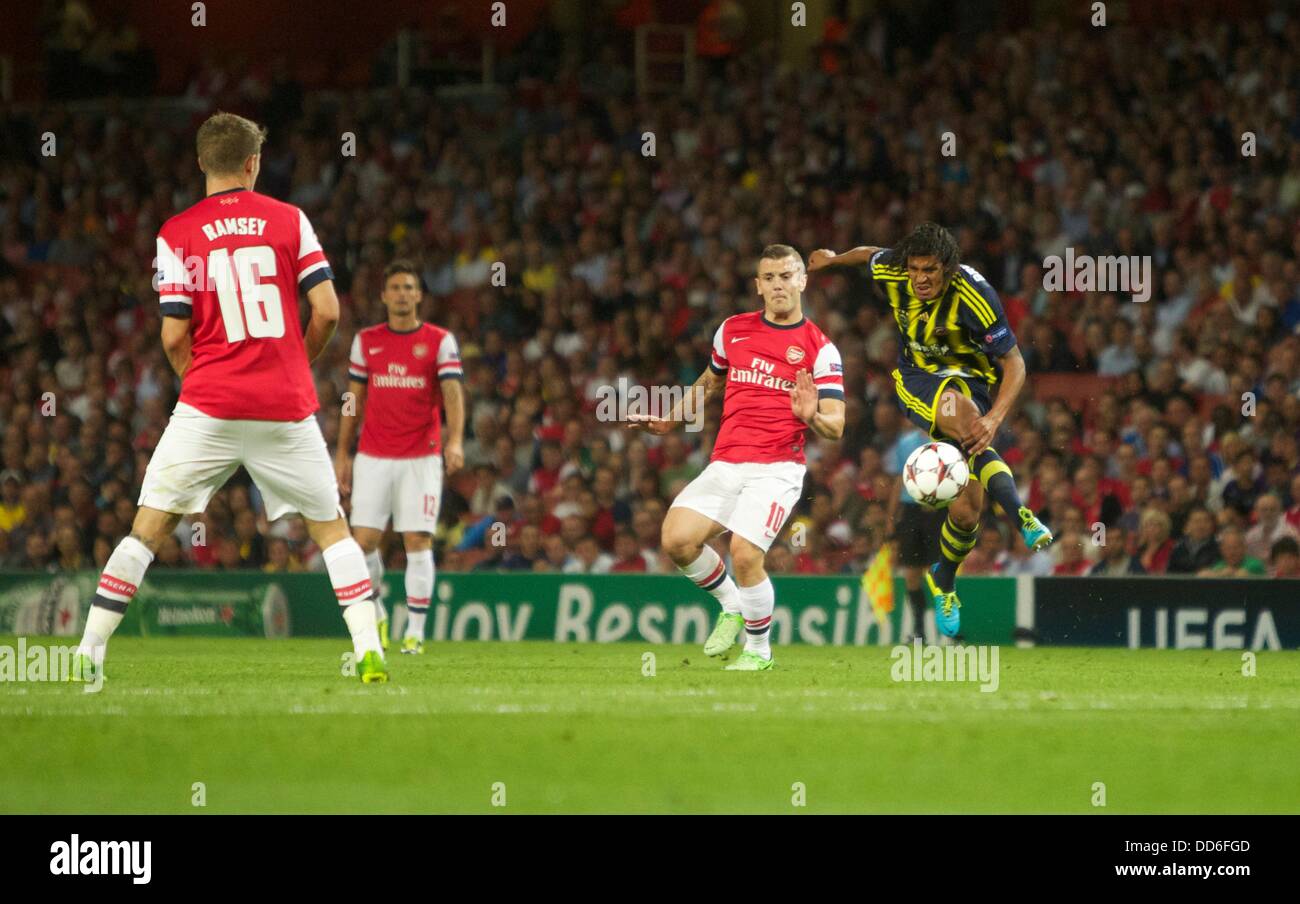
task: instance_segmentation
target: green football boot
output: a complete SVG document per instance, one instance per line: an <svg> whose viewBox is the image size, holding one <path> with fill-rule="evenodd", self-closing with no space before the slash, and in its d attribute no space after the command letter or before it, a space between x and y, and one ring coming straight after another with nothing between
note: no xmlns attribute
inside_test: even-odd
<svg viewBox="0 0 1300 904"><path fill-rule="evenodd" d="M363 683L386 683L388 679L388 672L382 656L379 652L371 650L365 653L359 663L358 668L358 674Z"/></svg>
<svg viewBox="0 0 1300 904"><path fill-rule="evenodd" d="M92 656L84 653L74 653L70 663L70 667L67 681L77 683L94 683L103 678L101 668L96 666Z"/></svg>
<svg viewBox="0 0 1300 904"><path fill-rule="evenodd" d="M746 650L732 663L726 666L724 670L753 671L768 670L774 668L774 659L764 659L751 651Z"/></svg>
<svg viewBox="0 0 1300 904"><path fill-rule="evenodd" d="M715 627L705 643L703 648L705 655L713 657L723 655L735 644L744 625L744 619L742 615L724 612L719 614Z"/></svg>

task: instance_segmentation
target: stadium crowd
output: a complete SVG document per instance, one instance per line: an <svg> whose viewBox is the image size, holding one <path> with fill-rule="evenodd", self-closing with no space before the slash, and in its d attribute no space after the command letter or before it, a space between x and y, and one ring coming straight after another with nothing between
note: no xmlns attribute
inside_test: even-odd
<svg viewBox="0 0 1300 904"><path fill-rule="evenodd" d="M315 366L325 439L334 448L352 333L382 319L379 274L397 256L419 262L428 294L421 314L459 337L469 398L465 469L446 483L436 552L440 570L675 571L657 547L666 505L707 462L720 405L713 403L704 431L648 437L597 416L603 386L691 384L703 369L717 323L758 303L750 282L758 250L779 240L803 250L889 243L922 219L942 222L959 237L965 258L997 287L1028 364L1028 387L996 440L1027 501L1058 536L1050 550L1029 555L1001 519L990 518L962 574L1178 574L1300 576L1300 68L1300 19L1293 14L1227 25L1171 20L1155 31L1110 27L1104 41L1051 26L960 42L946 35L921 58L862 23L828 44L809 71L774 69L761 46L721 61L691 97L636 98L627 55L522 52L513 88L475 100L438 102L425 92L310 93L284 71L196 74L191 118L108 100L98 113L10 113L0 146L0 567L49 570L100 568L132 520L141 478L179 389L161 349L152 264L157 227L203 193L192 150L194 124L210 109L229 109L272 123L258 189L301 206L312 220L334 269L343 308L339 334ZM855 273L811 277L804 308L841 349L848 400L846 437L837 445L810 438L805 499L768 559L774 573L860 572L889 535L900 493L891 448L920 440L898 411L891 378L900 339L885 306ZM267 524L257 491L241 470L203 515L184 519L153 567L290 571L323 567L298 517ZM1079 255L1145 255L1154 262L1150 301L1134 302L1129 291L1045 291L1045 261L1070 249ZM388 567L403 566L402 543L389 535ZM57 155L39 155L43 133L58 136ZM340 154L344 133L355 135L356 156ZM956 154L941 154L944 133L955 135Z"/></svg>

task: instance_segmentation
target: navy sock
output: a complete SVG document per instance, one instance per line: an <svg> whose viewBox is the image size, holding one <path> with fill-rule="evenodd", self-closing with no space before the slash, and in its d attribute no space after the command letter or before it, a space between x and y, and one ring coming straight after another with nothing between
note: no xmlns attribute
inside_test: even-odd
<svg viewBox="0 0 1300 904"><path fill-rule="evenodd" d="M977 478L991 499L996 502L1018 528L1020 524L1018 512L1023 505L1011 471L995 449L988 448L970 460L972 475Z"/></svg>
<svg viewBox="0 0 1300 904"><path fill-rule="evenodd" d="M963 560L976 545L979 531L978 523L973 529L967 530L956 525L949 513L941 529L940 540L941 554L934 578L940 589L947 593L954 589L957 570Z"/></svg>

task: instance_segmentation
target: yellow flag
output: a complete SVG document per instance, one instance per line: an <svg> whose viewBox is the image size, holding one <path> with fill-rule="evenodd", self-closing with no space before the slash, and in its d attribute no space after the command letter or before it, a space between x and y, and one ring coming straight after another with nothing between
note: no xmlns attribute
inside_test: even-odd
<svg viewBox="0 0 1300 904"><path fill-rule="evenodd" d="M861 587L867 594L877 621L882 621L894 608L894 582L892 572L892 544L885 542L862 575Z"/></svg>

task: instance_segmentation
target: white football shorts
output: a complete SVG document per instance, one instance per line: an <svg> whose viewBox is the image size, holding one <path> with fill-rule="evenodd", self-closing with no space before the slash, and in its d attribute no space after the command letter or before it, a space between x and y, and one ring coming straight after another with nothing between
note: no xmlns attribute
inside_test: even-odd
<svg viewBox="0 0 1300 904"><path fill-rule="evenodd" d="M147 467L138 504L171 513L186 514L204 512L212 497L241 465L246 468L264 498L267 519L273 521L295 511L310 520L329 522L342 516L336 477L321 431L313 415L296 422L216 419L183 402L177 404Z"/></svg>
<svg viewBox="0 0 1300 904"><path fill-rule="evenodd" d="M435 532L444 476L441 455L406 458L384 458L358 453L353 464L350 525L384 530L391 514L395 532Z"/></svg>
<svg viewBox="0 0 1300 904"><path fill-rule="evenodd" d="M766 553L802 495L805 466L797 462L741 463L713 461L674 500L671 507L685 507L702 514L748 540Z"/></svg>

